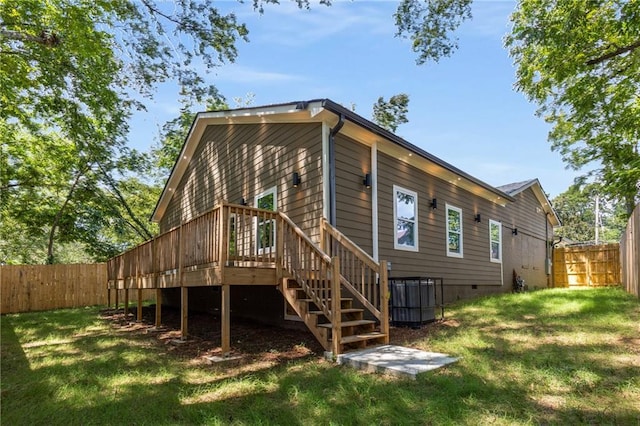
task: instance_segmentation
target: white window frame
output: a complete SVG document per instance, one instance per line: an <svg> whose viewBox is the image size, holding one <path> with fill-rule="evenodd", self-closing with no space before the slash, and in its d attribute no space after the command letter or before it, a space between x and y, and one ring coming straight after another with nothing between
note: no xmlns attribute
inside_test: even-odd
<svg viewBox="0 0 640 426"><path fill-rule="evenodd" d="M415 252L419 251L419 232L418 225L419 227L418 214L418 196L416 192L394 185L393 188L393 227L394 249ZM397 232L398 226L397 197L398 192L414 197L414 218L413 222L414 226L413 228L414 232L414 245L412 246L398 244ZM411 222L405 219L400 219L406 222Z"/></svg>
<svg viewBox="0 0 640 426"><path fill-rule="evenodd" d="M446 204L445 218L446 232L446 252L448 257L464 258L463 249L463 214L462 209L448 204ZM460 222L459 239L459 253L454 251L450 251L449 241L451 230L450 232L449 219L449 211L454 211L458 213Z"/></svg>
<svg viewBox="0 0 640 426"><path fill-rule="evenodd" d="M489 219L489 247L490 261L496 263L502 263L502 253L503 249L502 242L502 223L500 222ZM498 226L498 241L493 240L492 233L492 226ZM498 257L496 258L493 257L493 250L492 250L494 242L498 242Z"/></svg>
<svg viewBox="0 0 640 426"><path fill-rule="evenodd" d="M269 247L260 247L259 232L259 227L267 222L258 222L256 217L255 224L256 248L258 254L263 254L267 252L275 253L276 241L276 237L277 233L275 228L276 224L274 220L271 220L272 224L273 234L273 245ZM274 210L272 211L277 211L278 207L277 196L277 186L274 186L255 196L254 203L254 207L259 209L259 203L260 199L272 194L273 196L273 202Z"/></svg>

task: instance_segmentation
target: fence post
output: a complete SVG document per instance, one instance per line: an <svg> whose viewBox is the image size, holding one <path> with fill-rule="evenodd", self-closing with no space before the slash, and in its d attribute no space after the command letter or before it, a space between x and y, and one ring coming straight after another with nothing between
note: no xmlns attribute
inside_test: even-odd
<svg viewBox="0 0 640 426"><path fill-rule="evenodd" d="M389 296L388 279L387 260L380 260L380 290L379 292L380 296L381 328L381 332L385 335L384 339L384 343L388 345L390 337L389 334L390 333L389 326Z"/></svg>
<svg viewBox="0 0 640 426"><path fill-rule="evenodd" d="M332 267L331 282L331 303L332 341L333 357L338 356L341 352L341 339L342 335L341 331L341 294L340 271L340 261L339 257L333 257L331 263Z"/></svg>

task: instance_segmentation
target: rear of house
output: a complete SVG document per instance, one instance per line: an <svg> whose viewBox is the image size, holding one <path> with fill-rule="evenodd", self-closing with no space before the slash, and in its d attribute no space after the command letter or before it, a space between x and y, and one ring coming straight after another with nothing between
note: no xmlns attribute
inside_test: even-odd
<svg viewBox="0 0 640 426"><path fill-rule="evenodd" d="M389 261L391 277L422 276L443 277L446 301L511 290L514 270L531 287L546 287L550 271L549 246L557 219L537 180L495 188L473 177L329 100L317 100L304 102L199 114L153 216L163 232L212 208L220 201L264 207L284 212L319 245L321 220L326 219L374 258ZM279 304L277 295L272 299L261 293L260 299ZM294 183L294 174L300 182Z"/></svg>
<svg viewBox="0 0 640 426"><path fill-rule="evenodd" d="M439 296L446 302L488 294L511 291L514 273L523 277L529 287L547 287L551 267L549 253L557 218L537 179L496 188L462 171L328 99L307 101L198 114L151 218L160 224L161 236L109 262L110 289L157 288L159 300L182 308L182 334L186 336L188 308L219 311L222 321L223 350L229 349L229 321L232 314L280 325L305 324L324 346L339 352L348 346L388 341L387 278L425 277L440 278L444 287ZM160 323L161 309L157 304L156 323Z"/></svg>

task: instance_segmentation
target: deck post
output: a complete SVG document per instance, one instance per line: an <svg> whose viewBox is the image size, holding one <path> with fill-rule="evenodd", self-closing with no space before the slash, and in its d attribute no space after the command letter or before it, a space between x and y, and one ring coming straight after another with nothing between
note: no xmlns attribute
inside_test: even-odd
<svg viewBox="0 0 640 426"><path fill-rule="evenodd" d="M155 326L158 327L161 325L161 321L162 299L162 289L160 288L156 288L156 301L155 322Z"/></svg>
<svg viewBox="0 0 640 426"><path fill-rule="evenodd" d="M178 247L178 266L177 264L178 283L181 289L181 339L186 341L188 334L188 287L183 286L183 262L184 252L183 229L182 223L179 228L178 235L179 242Z"/></svg>
<svg viewBox="0 0 640 426"><path fill-rule="evenodd" d="M107 290L107 307L110 308L111 308L111 288L108 287Z"/></svg>
<svg viewBox="0 0 640 426"><path fill-rule="evenodd" d="M387 260L380 260L380 273L379 277L380 281L380 288L379 295L380 293L381 331L385 336L384 339L384 344L388 344L390 339L389 332L390 332L389 325L389 296L388 277Z"/></svg>
<svg viewBox="0 0 640 426"><path fill-rule="evenodd" d="M186 340L188 335L188 287L181 287L181 340Z"/></svg>
<svg viewBox="0 0 640 426"><path fill-rule="evenodd" d="M116 309L117 311L119 304L119 290L117 286L117 282L116 281L115 294L115 302L114 309Z"/></svg>
<svg viewBox="0 0 640 426"><path fill-rule="evenodd" d="M326 253L326 234L325 227L324 218L320 218L320 247L322 251Z"/></svg>
<svg viewBox="0 0 640 426"><path fill-rule="evenodd" d="M280 216L277 216L276 229L277 234L276 239L276 282L280 284L283 277L284 255L284 222Z"/></svg>
<svg viewBox="0 0 640 426"><path fill-rule="evenodd" d="M221 347L223 356L227 356L230 352L230 285L226 284L222 284L221 300Z"/></svg>
<svg viewBox="0 0 640 426"><path fill-rule="evenodd" d="M220 275L220 279L223 284L225 281L225 271L227 264L227 256L228 240L229 236L228 231L229 225L227 222L229 219L228 207L223 203L220 207L220 212L219 234L220 238L219 247L220 252L219 253Z"/></svg>
<svg viewBox="0 0 640 426"><path fill-rule="evenodd" d="M142 290L139 286L137 292L137 321L140 322L142 321Z"/></svg>
<svg viewBox="0 0 640 426"><path fill-rule="evenodd" d="M125 320L127 319L129 311L129 289L125 287L124 292L124 312Z"/></svg>
<svg viewBox="0 0 640 426"><path fill-rule="evenodd" d="M341 309L341 294L340 271L340 260L337 256L332 258L331 289L331 312L332 334L332 348L334 357L341 353Z"/></svg>

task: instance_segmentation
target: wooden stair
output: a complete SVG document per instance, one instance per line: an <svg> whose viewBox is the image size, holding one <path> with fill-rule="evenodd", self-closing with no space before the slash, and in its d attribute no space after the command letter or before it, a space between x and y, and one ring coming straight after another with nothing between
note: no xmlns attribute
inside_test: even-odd
<svg viewBox="0 0 640 426"><path fill-rule="evenodd" d="M364 348L370 345L376 345L384 343L386 335L380 331L379 324L375 321L364 318L364 309L353 307L353 299L348 297L341 297L340 304L341 326L340 353L346 350ZM279 288L289 304L327 351L332 351L332 324L329 319L299 284L295 279L288 278L283 280Z"/></svg>

